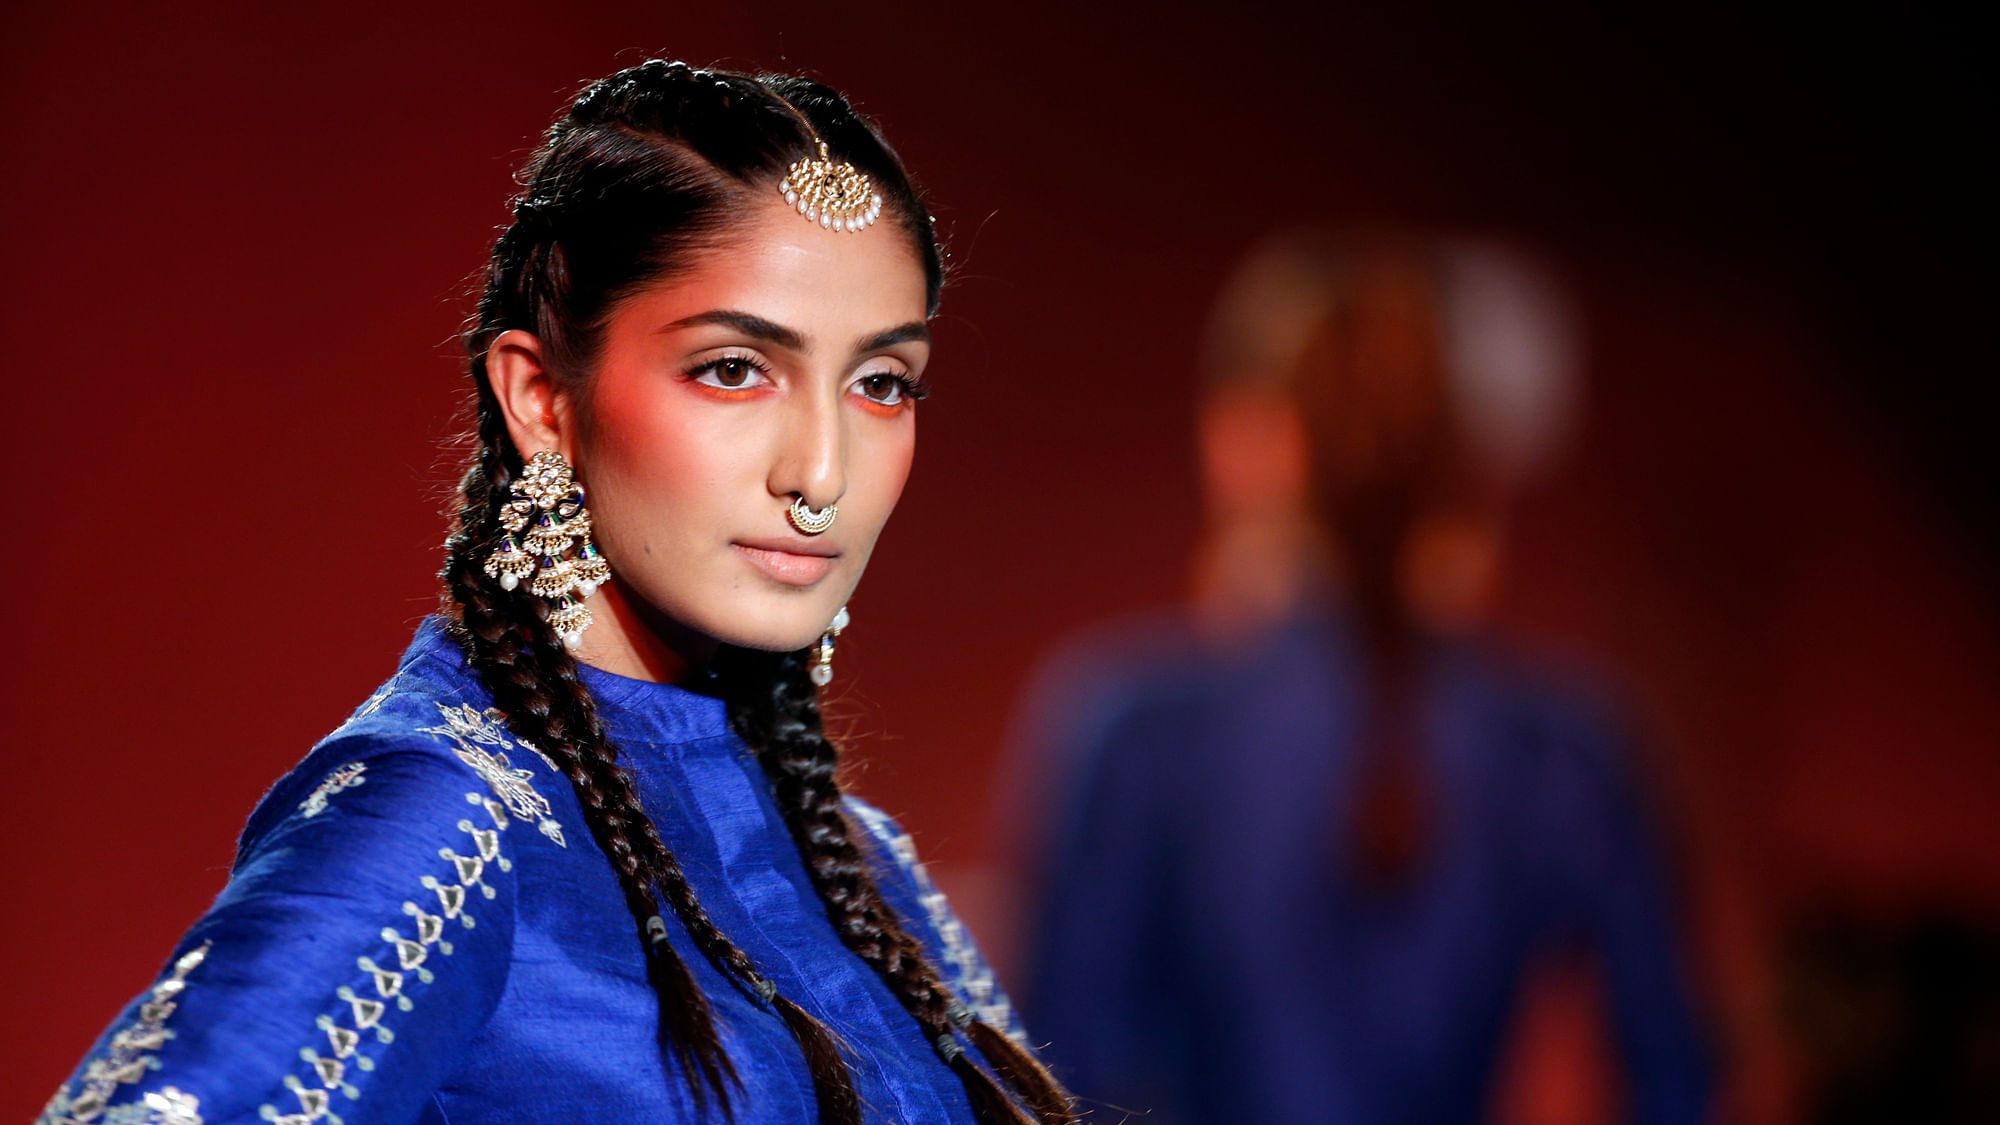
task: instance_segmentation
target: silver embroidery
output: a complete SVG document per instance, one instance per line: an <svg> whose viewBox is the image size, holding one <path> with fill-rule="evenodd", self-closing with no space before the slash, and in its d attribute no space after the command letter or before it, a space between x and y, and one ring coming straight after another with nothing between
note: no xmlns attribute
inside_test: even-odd
<svg viewBox="0 0 2000 1125"><path fill-rule="evenodd" d="M201 1125L197 1098L169 1085L125 1106L107 1107L120 1085L139 1082L157 1065L153 1055L174 1033L165 1026L186 987L186 977L204 961L212 943L206 943L176 959L172 972L153 987L150 998L141 1004L138 1022L112 1036L106 1055L91 1060L84 1069L81 1092L72 1096L69 1083L61 1087L43 1110L37 1125Z"/></svg>
<svg viewBox="0 0 2000 1125"><path fill-rule="evenodd" d="M147 1093L143 1099L144 1105L157 1114L162 1125L203 1125L198 1111L199 1099L172 1086L168 1086L159 1091Z"/></svg>
<svg viewBox="0 0 2000 1125"><path fill-rule="evenodd" d="M949 983L955 984L982 1021L1017 1041L1024 1041L1025 1033L1017 1024L1010 1000L1000 987L996 977L924 865L918 861L913 838L899 830L884 813L860 801L849 801L847 806L916 886L920 901L942 941Z"/></svg>
<svg viewBox="0 0 2000 1125"><path fill-rule="evenodd" d="M148 1092L140 1101L113 1107L105 1111L100 1121L101 1125L203 1125L199 1111L199 1099L169 1085L158 1092Z"/></svg>
<svg viewBox="0 0 2000 1125"><path fill-rule="evenodd" d="M350 1070L373 1071L376 1062L361 1050L369 1039L386 1046L396 1039L390 1023L396 1013L415 1010L409 982L433 983L436 973L426 964L435 953L450 957L455 949L447 935L454 927L473 930L476 921L466 909L469 891L476 886L484 899L495 899L497 891L481 879L488 864L511 871L511 861L499 851L500 833L509 825L507 807L474 791L464 796L468 804L487 813L492 827L480 828L470 819L459 819L456 827L468 837L474 855L463 855L453 848L440 848L438 857L448 864L450 879L425 874L419 884L437 899L438 913L427 909L429 899L404 901L401 912L413 922L407 931L388 925L378 933L394 960L386 964L366 955L357 958L356 966L365 976L360 986L342 985L333 992L340 1008L315 1020L319 1035L297 1053L306 1069L285 1076L282 1083L297 1101L296 1111L269 1104L260 1107L260 1117L274 1125L344 1125L332 1097L337 1091L347 1102L359 1101L362 1092L350 1079Z"/></svg>
<svg viewBox="0 0 2000 1125"><path fill-rule="evenodd" d="M350 762L329 773L299 807L306 817L316 816L328 807L328 798L333 794L364 784L365 762Z"/></svg>
<svg viewBox="0 0 2000 1125"><path fill-rule="evenodd" d="M455 754L481 777L515 817L535 822L540 832L561 846L567 846L560 824L552 818L550 803L533 788L534 771L514 768L504 749L516 746L530 750L556 771L553 761L531 744L512 735L504 726L504 716L495 708L481 712L468 705L435 704L444 720L443 725L419 728L421 732L444 737L455 743Z"/></svg>

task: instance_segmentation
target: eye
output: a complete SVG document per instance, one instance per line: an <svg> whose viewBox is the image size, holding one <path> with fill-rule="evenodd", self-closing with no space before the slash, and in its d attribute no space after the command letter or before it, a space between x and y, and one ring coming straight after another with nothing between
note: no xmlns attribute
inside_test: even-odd
<svg viewBox="0 0 2000 1125"><path fill-rule="evenodd" d="M722 389L747 389L768 381L767 368L750 356L730 355L710 360L690 369L688 373L696 382Z"/></svg>
<svg viewBox="0 0 2000 1125"><path fill-rule="evenodd" d="M907 376L889 372L877 372L862 376L856 380L855 388L863 397L875 404L886 406L902 405L906 400L919 401L928 396L928 389L918 380L914 380Z"/></svg>

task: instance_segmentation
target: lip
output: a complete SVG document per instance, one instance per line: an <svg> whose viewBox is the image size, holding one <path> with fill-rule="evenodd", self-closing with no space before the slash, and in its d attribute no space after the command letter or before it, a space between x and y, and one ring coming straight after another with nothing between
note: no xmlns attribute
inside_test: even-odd
<svg viewBox="0 0 2000 1125"><path fill-rule="evenodd" d="M777 537L765 539L746 539L734 541L731 545L742 557L766 576L782 584L800 587L810 586L822 580L831 570L840 553L837 549L800 538Z"/></svg>

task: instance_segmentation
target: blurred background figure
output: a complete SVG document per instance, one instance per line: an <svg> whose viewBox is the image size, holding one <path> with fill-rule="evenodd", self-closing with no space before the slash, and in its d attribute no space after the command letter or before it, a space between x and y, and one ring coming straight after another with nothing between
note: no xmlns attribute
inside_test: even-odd
<svg viewBox="0 0 2000 1125"><path fill-rule="evenodd" d="M1121 623L1078 645L1048 670L1026 726L1050 786L1026 994L1030 1027L1054 1044L1077 1094L1150 1114L1148 1122L1448 1122L1491 1115L1495 1077L1527 991L1561 964L1596 972L1631 1121L1700 1121L1710 1100L1708 1051L1694 1010L1663 846L1617 706L1589 676L1518 657L1488 632L1509 502L1558 447L1577 410L1579 337L1561 288L1529 259L1504 247L1385 229L1292 229L1266 240L1224 286L1204 347L1199 441L1207 520L1189 610ZM1177 498L1142 494L1136 502L1166 507Z"/></svg>

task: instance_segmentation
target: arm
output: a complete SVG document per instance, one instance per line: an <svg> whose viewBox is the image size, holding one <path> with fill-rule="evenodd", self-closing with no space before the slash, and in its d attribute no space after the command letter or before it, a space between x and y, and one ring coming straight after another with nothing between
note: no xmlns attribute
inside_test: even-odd
<svg viewBox="0 0 2000 1125"><path fill-rule="evenodd" d="M1706 1118L1711 1103L1712 1081L1708 1047L1698 1022L1681 943L1683 924L1662 857L1635 801L1605 843L1608 871L1595 907L1594 927L1599 937L1611 1000L1612 1016L1628 1072L1634 1121L1647 1125L1695 1125Z"/></svg>
<svg viewBox="0 0 2000 1125"><path fill-rule="evenodd" d="M441 746L348 737L325 744L272 792L252 823L228 886L181 942L160 981L130 1005L45 1109L42 1125L156 1122L178 1125L261 1120L293 1125L413 1121L482 1027L501 995L511 952L515 901L510 852L522 829L481 773Z"/></svg>
<svg viewBox="0 0 2000 1125"><path fill-rule="evenodd" d="M1561 872L1560 909L1596 949L1603 965L1613 1027L1628 1080L1631 1118L1644 1125L1691 1125L1704 1119L1710 1107L1712 1080L1708 1049L1696 1012L1682 944L1683 923L1660 834L1656 831L1631 744L1614 722L1584 707L1552 718L1551 744L1558 749L1547 792L1547 870Z"/></svg>

